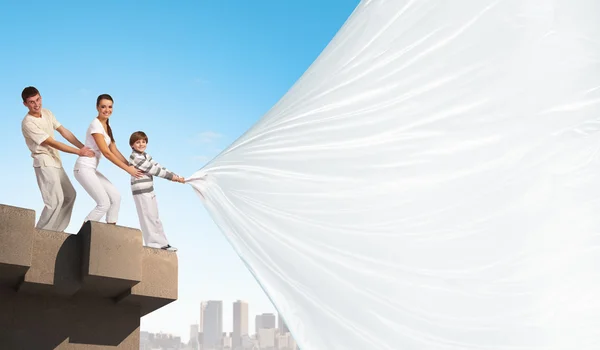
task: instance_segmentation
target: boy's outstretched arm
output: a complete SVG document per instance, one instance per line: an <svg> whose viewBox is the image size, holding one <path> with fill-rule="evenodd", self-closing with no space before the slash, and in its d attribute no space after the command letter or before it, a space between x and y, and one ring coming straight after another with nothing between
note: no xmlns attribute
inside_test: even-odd
<svg viewBox="0 0 600 350"><path fill-rule="evenodd" d="M169 180L182 183L185 183L185 179L162 166L151 158L151 156L150 155L150 160L153 164L155 168L156 167L164 170L165 172L173 174L172 175L172 176Z"/></svg>
<svg viewBox="0 0 600 350"><path fill-rule="evenodd" d="M148 159L141 154L136 153L132 153L130 157L130 163L137 168L146 173L150 175L159 177L164 178L168 180L173 180L177 175L165 168L160 166L157 162L153 160L151 156L148 153Z"/></svg>

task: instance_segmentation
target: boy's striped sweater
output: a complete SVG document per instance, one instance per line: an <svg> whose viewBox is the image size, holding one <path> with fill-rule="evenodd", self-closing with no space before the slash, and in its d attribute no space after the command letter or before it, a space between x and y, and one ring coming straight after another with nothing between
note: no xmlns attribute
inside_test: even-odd
<svg viewBox="0 0 600 350"><path fill-rule="evenodd" d="M172 180L175 174L165 168L160 166L157 162L153 160L151 156L145 152L140 152L133 150L129 159L129 163L145 173L139 178L131 177L131 187L133 195L137 195L154 191L153 182L153 176L156 176L164 178L168 180Z"/></svg>

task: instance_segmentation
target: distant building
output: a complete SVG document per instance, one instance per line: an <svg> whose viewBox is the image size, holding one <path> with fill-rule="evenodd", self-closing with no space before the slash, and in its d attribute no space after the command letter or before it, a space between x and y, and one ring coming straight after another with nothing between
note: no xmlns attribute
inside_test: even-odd
<svg viewBox="0 0 600 350"><path fill-rule="evenodd" d="M219 349L222 343L223 327L223 305L222 301L218 301L210 300L212 301L201 302L200 323L202 334L202 342L203 350L215 349Z"/></svg>
<svg viewBox="0 0 600 350"><path fill-rule="evenodd" d="M259 348L262 350L275 350L275 340L276 330L273 326L273 328L261 328L257 334L258 344L259 342Z"/></svg>
<svg viewBox="0 0 600 350"><path fill-rule="evenodd" d="M248 335L246 335L242 337L242 349L247 350L259 350L258 343L256 339L254 339Z"/></svg>
<svg viewBox="0 0 600 350"><path fill-rule="evenodd" d="M195 324L190 326L190 333L188 345L189 345L189 349L194 350L200 350L199 335L199 325Z"/></svg>
<svg viewBox="0 0 600 350"><path fill-rule="evenodd" d="M260 328L261 329L274 329L276 326L276 318L274 314L268 313L263 313L265 314L258 315L256 316L255 321L255 332L258 336Z"/></svg>
<svg viewBox="0 0 600 350"><path fill-rule="evenodd" d="M278 329L280 334L284 334L289 332L289 330L284 320L281 315L282 314L278 314Z"/></svg>
<svg viewBox="0 0 600 350"><path fill-rule="evenodd" d="M172 334L156 333L140 332L140 350L153 350L157 349L166 350L179 350L184 349L184 345L181 341L181 337L170 335Z"/></svg>
<svg viewBox="0 0 600 350"><path fill-rule="evenodd" d="M234 349L242 348L242 338L244 335L248 335L248 303L239 300L233 303L233 330L231 338L232 341L231 348Z"/></svg>
<svg viewBox="0 0 600 350"><path fill-rule="evenodd" d="M232 348L232 339L231 337L232 333L227 334L226 332L223 332L221 340L221 349L226 350L231 350Z"/></svg>
<svg viewBox="0 0 600 350"><path fill-rule="evenodd" d="M291 334L291 333L288 332L284 334L278 334L275 338L275 345L277 350L295 350L297 349L297 345Z"/></svg>

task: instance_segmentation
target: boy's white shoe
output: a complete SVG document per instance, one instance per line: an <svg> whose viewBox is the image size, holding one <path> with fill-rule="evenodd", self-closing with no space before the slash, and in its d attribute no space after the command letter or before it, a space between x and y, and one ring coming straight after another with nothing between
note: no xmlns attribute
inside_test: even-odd
<svg viewBox="0 0 600 350"><path fill-rule="evenodd" d="M170 246L172 245L168 245L161 248L162 249L164 250L176 252L177 250L177 248Z"/></svg>

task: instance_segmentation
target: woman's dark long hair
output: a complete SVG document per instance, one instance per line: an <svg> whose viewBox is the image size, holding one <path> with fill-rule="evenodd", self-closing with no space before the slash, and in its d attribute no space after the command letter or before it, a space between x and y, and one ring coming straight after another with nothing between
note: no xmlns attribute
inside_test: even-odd
<svg viewBox="0 0 600 350"><path fill-rule="evenodd" d="M96 106L97 108L100 104L101 100L108 100L114 103L114 101L112 97L108 94L102 94L98 96ZM112 143L116 142L115 141L113 135L112 130L109 123L109 119L106 120L107 127L107 131Z"/></svg>

